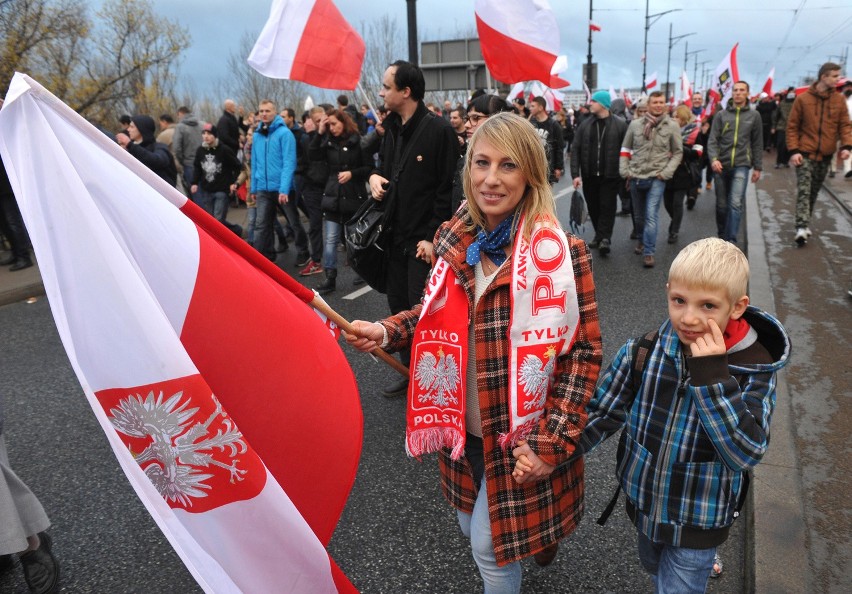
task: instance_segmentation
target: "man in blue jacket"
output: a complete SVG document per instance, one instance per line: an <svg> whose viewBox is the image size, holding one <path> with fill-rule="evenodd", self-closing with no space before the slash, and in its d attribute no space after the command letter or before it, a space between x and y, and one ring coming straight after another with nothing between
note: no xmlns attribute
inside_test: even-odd
<svg viewBox="0 0 852 594"><path fill-rule="evenodd" d="M262 100L259 106L260 123L253 136L251 180L251 192L257 203L254 247L271 261L275 261L273 226L278 204L287 204L292 187L297 158L295 138L282 119L277 113L276 105L270 100Z"/></svg>

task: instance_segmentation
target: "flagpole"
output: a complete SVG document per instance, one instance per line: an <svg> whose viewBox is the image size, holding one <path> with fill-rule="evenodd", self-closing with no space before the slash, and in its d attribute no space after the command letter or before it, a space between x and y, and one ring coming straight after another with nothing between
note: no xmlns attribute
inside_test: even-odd
<svg viewBox="0 0 852 594"><path fill-rule="evenodd" d="M358 90L362 93L363 97L369 108L377 119L376 118L377 123L379 114L374 107L369 97L363 88L360 79L357 85Z"/></svg>
<svg viewBox="0 0 852 594"><path fill-rule="evenodd" d="M314 298L309 304L322 313L344 331L350 334L358 335L350 323L338 313L329 306L319 295L315 294ZM376 356L406 378L409 378L409 369L381 348L377 348L370 352Z"/></svg>

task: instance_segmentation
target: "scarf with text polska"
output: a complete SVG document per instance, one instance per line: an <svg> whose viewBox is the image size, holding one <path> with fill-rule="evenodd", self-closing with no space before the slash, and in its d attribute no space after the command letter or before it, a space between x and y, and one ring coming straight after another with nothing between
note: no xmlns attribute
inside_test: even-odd
<svg viewBox="0 0 852 594"><path fill-rule="evenodd" d="M643 134L646 140L650 140L651 135L653 130L662 120L664 116L663 115L657 116L653 116L650 112L646 112L644 116L644 123Z"/></svg>
<svg viewBox="0 0 852 594"><path fill-rule="evenodd" d="M529 240L518 233L513 250L510 289L511 314L507 333L509 360L509 430L499 436L500 446L505 449L514 446L533 431L544 414L547 397L555 381L558 358L568 353L575 340L579 326L579 311L573 267L567 238L559 226L542 221L536 223ZM412 343L412 365L407 404L406 452L415 458L448 447L454 460L460 458L464 452L466 431L465 427L466 373L468 356L469 304L466 293L450 263L438 257L426 287L423 305ZM517 227L523 229L523 217Z"/></svg>

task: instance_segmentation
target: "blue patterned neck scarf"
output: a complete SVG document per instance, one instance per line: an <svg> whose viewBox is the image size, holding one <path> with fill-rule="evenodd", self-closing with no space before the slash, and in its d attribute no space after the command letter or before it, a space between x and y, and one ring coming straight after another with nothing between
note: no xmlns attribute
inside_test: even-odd
<svg viewBox="0 0 852 594"><path fill-rule="evenodd" d="M496 226L494 230L489 233L480 227L473 243L469 247L466 252L466 261L470 266L474 266L481 261L481 253L484 252L492 261L498 267L502 266L507 257L503 248L510 243L514 226L515 218L514 213L508 216Z"/></svg>

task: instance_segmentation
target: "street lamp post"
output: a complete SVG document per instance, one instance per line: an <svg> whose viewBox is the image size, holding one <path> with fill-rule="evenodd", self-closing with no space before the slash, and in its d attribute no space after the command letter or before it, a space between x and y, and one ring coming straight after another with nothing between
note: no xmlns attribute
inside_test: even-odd
<svg viewBox="0 0 852 594"><path fill-rule="evenodd" d="M696 89L697 87L696 75L697 73L697 54L706 51L702 49L691 51L687 51L688 46L688 42L685 43L684 67L683 72L686 73L687 72L688 60L689 55L695 56L694 61L696 65L692 82L693 88Z"/></svg>
<svg viewBox="0 0 852 594"><path fill-rule="evenodd" d="M670 24L667 64L665 94L666 102L668 102L669 95L670 79L669 81L671 52L672 47L681 39L696 34L696 32L685 34L675 37L672 36L672 25Z"/></svg>
<svg viewBox="0 0 852 594"><path fill-rule="evenodd" d="M648 31L653 24L663 16L669 13L681 10L682 9L673 9L651 15L649 13L649 0L646 0L645 24L644 33L643 58L643 68L641 89L642 93L646 93L646 81L647 55L648 35Z"/></svg>

